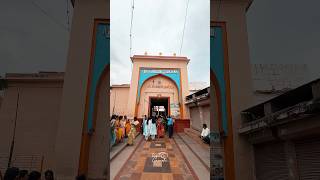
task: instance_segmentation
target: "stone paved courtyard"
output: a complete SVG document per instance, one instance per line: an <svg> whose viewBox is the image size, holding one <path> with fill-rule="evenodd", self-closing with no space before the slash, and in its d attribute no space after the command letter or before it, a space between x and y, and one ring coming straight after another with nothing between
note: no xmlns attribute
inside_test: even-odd
<svg viewBox="0 0 320 180"><path fill-rule="evenodd" d="M121 180L187 180L198 179L192 169L190 165L185 159L180 150L173 139L164 138L154 141L143 141L137 148L132 155L127 161L115 178Z"/></svg>

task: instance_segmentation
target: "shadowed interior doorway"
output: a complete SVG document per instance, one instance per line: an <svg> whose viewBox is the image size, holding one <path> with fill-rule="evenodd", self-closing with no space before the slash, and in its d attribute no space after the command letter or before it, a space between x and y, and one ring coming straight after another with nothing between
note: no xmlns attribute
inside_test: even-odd
<svg viewBox="0 0 320 180"><path fill-rule="evenodd" d="M170 115L170 107L169 102L170 104L170 98L168 97L150 97L149 100L149 116L154 116L161 115L166 116Z"/></svg>

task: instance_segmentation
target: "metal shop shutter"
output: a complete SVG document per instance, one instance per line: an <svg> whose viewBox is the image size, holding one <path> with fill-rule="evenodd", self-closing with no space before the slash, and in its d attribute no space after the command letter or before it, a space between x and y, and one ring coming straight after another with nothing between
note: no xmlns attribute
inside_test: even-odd
<svg viewBox="0 0 320 180"><path fill-rule="evenodd" d="M286 160L286 157L284 149L284 143L282 142L271 142L267 143L261 144L254 146L255 167L256 175L257 180L285 180L289 179L289 172Z"/></svg>
<svg viewBox="0 0 320 180"><path fill-rule="evenodd" d="M298 171L300 178L300 180L316 180L320 179L320 139L319 137L317 138L309 139L305 139L300 141L296 141L295 143L296 159L297 159Z"/></svg>
<svg viewBox="0 0 320 180"><path fill-rule="evenodd" d="M209 106L204 106L202 107L203 115L203 123L206 123L209 129L210 127L210 106L208 105Z"/></svg>
<svg viewBox="0 0 320 180"><path fill-rule="evenodd" d="M202 125L200 119L200 115L199 108L197 107L194 107L190 108L191 123L191 127L197 130L201 131L202 129Z"/></svg>

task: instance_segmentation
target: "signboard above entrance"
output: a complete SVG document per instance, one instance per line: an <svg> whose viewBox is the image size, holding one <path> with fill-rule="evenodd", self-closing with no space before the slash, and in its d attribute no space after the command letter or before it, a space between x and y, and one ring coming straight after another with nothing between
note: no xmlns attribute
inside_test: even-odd
<svg viewBox="0 0 320 180"><path fill-rule="evenodd" d="M162 74L179 73L179 70L174 70L176 69L172 70L158 69L143 69L143 71L142 69L143 73L149 73Z"/></svg>

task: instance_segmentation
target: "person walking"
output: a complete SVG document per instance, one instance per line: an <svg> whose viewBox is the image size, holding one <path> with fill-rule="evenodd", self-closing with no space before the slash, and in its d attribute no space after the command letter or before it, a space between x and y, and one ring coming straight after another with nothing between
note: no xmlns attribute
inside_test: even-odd
<svg viewBox="0 0 320 180"><path fill-rule="evenodd" d="M126 120L125 129L125 137L127 138L131 129L131 122L129 121L132 121L128 119Z"/></svg>
<svg viewBox="0 0 320 180"><path fill-rule="evenodd" d="M117 141L117 143L121 143L123 140L123 132L124 134L123 129L121 125L121 121L122 117L121 115L118 120L117 118L115 125L116 129Z"/></svg>
<svg viewBox="0 0 320 180"><path fill-rule="evenodd" d="M126 118L128 117L124 116L120 116L120 125L122 129L122 141L125 137L125 132Z"/></svg>
<svg viewBox="0 0 320 180"><path fill-rule="evenodd" d="M144 122L147 121L147 117L145 114L142 120L142 124L141 122L140 128L141 134L144 134L144 130L145 126L144 127Z"/></svg>
<svg viewBox="0 0 320 180"><path fill-rule="evenodd" d="M134 144L134 140L136 136L136 128L138 127L139 123L139 122L136 117L133 118L135 119L131 121L131 129L128 134L128 139L127 143L128 145L132 145Z"/></svg>
<svg viewBox="0 0 320 180"><path fill-rule="evenodd" d="M166 134L168 131L168 126L167 122L168 122L167 116L164 116L163 121L165 132Z"/></svg>
<svg viewBox="0 0 320 180"><path fill-rule="evenodd" d="M171 138L173 134L173 118L172 120L171 116L168 116L167 120L169 121L167 122L168 126L169 138Z"/></svg>
<svg viewBox="0 0 320 180"><path fill-rule="evenodd" d="M164 127L163 122L161 117L159 116L157 120L157 135L158 139L164 137L164 132L165 134L164 130Z"/></svg>
<svg viewBox="0 0 320 180"><path fill-rule="evenodd" d="M116 139L117 139L115 126L116 122L116 115L112 115L110 122L110 133L111 137L110 148L116 143Z"/></svg>
<svg viewBox="0 0 320 180"><path fill-rule="evenodd" d="M143 134L145 138L145 140L148 140L149 136L149 127L148 123L149 125L149 121L146 117L143 121Z"/></svg>
<svg viewBox="0 0 320 180"><path fill-rule="evenodd" d="M152 117L150 128L150 133L152 140L154 140L157 134L156 119L155 117Z"/></svg>

